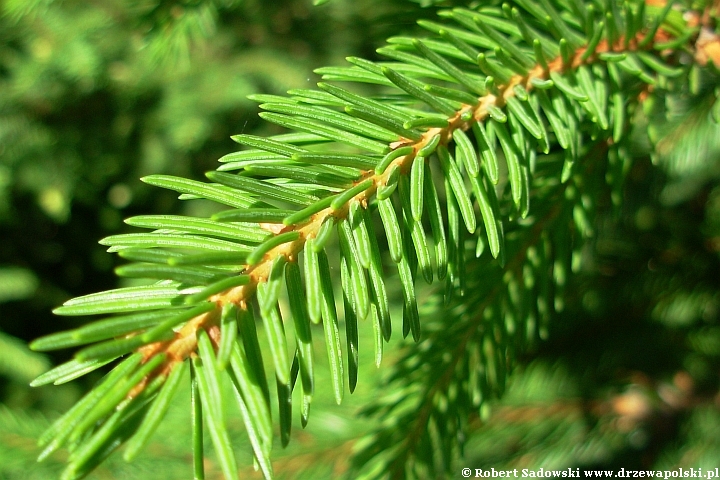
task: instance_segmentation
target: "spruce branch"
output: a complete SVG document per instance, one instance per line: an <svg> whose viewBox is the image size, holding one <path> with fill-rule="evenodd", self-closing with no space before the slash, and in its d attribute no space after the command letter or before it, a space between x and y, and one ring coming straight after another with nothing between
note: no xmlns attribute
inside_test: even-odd
<svg viewBox="0 0 720 480"><path fill-rule="evenodd" d="M495 94L484 95L473 105L464 105L447 119L447 126L431 128L425 131L419 140L401 138L389 145L393 151L410 146L412 151L396 157L380 172L369 170L362 172L360 177L346 192L356 193L348 198L338 195L335 199L345 200L321 210L297 222L286 222L269 227L277 240L279 235L297 233L290 239L268 249L264 246L275 240L266 241L252 253L261 252L261 256L256 263L244 265L243 272L250 277L248 283L210 296L208 300L218 305L212 313L205 313L189 321L176 339L161 346L153 345L143 349L146 359L164 350L173 353L171 362L184 361L196 348L192 338L201 329L211 330L218 328L219 312L225 304L233 304L247 310L247 302L252 299L258 284L267 282L273 265L277 258L283 257L289 262L294 262L307 241L316 237L322 225L332 217L334 223L339 223L347 217L351 203L358 203L365 209L379 189L388 187L390 174L396 167L400 175L408 175L416 158L424 158L432 154L437 146L451 144L454 131L468 131L474 122L485 122L490 116L490 111L495 108L503 109L510 99L516 98L518 85L528 93L535 88L535 84L551 80L554 73L561 73L600 61L605 53L634 51L651 50L658 41L666 42L671 38L668 32L658 28L655 32L639 32L631 40L620 36L613 44L603 39L592 51L585 46L575 49L568 62L561 56L543 64L534 65L525 75L518 74L511 76L507 83L496 87ZM706 38L699 46L697 56L704 58L713 56L713 42L719 40L716 34L712 40ZM163 372L172 369L171 365L163 365ZM383 72L388 76L393 77L392 69ZM423 45L421 41L417 41L417 45Z"/></svg>
<svg viewBox="0 0 720 480"><path fill-rule="evenodd" d="M663 50L687 49L701 66L716 60L718 38L703 15L690 16L691 22L673 19L670 4L648 20L642 15L650 6L627 4L622 17L598 5L604 20L595 26L593 8L576 12L545 1L476 10L455 9L442 14L460 25L449 27L423 23L441 39L399 39L379 51L396 61L381 63L352 58L353 67L323 70L324 80L376 83L392 90L396 97L368 98L323 81L317 91L290 91L290 97L260 96L263 118L293 132L268 138L239 134L232 139L250 148L225 157L219 170L207 174L211 184L164 176L145 177L145 182L182 193L181 198L204 198L234 208L207 219L163 216L130 218L127 223L157 230L148 234L115 235L101 242L134 263L118 268L119 275L163 280L155 285L122 289L72 299L55 311L59 315L125 314L33 342L37 351L85 345L74 360L39 377L34 384L62 383L125 356L113 372L43 436L44 456L68 443L73 452L65 478L78 478L129 437L134 451L139 450L163 412L152 408L155 398L171 398L179 366L191 361L196 422L207 423L226 478L237 470L221 406L221 381L231 382L259 465L266 477L273 476L269 460L272 438L269 391L253 317L259 312L267 336L276 379L282 444L290 439L290 399L298 377L304 400L301 415L305 425L314 388L311 324L322 324L336 402L343 399L345 371L352 391L357 378L357 321L370 316L375 330L377 363L391 329L383 263L372 215L377 208L386 234L390 259L396 264L403 294L403 334L421 340L415 279L445 279L445 301L451 301L454 290L469 294L453 307L458 323L443 331L430 331L426 343L450 337L449 362L438 363L400 443L386 430L360 459L383 453L394 477L404 475L408 468L446 469L454 446L447 433L462 431L469 405L478 408L488 396L502 393L508 362L538 329L529 320L550 315L550 304L560 305L575 245L555 220L571 221L581 236L590 236L593 196L584 190L604 180L587 159L601 151L608 151L608 177L617 189L627 168L627 118L655 86L684 73ZM343 363L339 324L326 246L337 231L348 358ZM463 376L481 367L489 369L477 391L462 391L470 400L464 407L450 398ZM288 290L297 346L291 357L278 301L284 286ZM532 316L511 288L534 289L535 275L543 277L546 289ZM422 452L442 443L442 468L420 459ZM500 310L518 309L512 330L502 325ZM466 252L465 231L476 237L477 262ZM448 408L460 409L449 428L441 422ZM196 443L196 468L201 469L201 445ZM429 248L424 225L430 224L433 242ZM420 362L427 365L441 352L432 352ZM410 367L401 365L408 377L418 379ZM497 264L482 256L486 245ZM485 282L467 287L468 277ZM437 178L442 178L444 189L438 194Z"/></svg>

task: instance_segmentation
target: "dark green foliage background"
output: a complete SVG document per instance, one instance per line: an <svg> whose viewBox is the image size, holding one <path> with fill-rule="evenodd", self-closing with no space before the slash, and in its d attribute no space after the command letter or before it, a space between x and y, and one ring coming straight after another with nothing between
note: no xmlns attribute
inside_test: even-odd
<svg viewBox="0 0 720 480"><path fill-rule="evenodd" d="M338 0L313 8L308 0L258 1L33 1L10 0L0 3L0 411L0 479L56 478L64 460L60 454L37 466L35 440L52 419L70 406L97 376L65 386L31 390L26 383L52 365L67 359L72 351L49 357L28 352L22 342L77 325L74 319L53 316L49 310L68 298L119 286L112 272L116 261L96 240L128 229L121 219L136 214L181 213L203 215L207 204L178 202L173 193L144 185L137 178L154 172L197 178L216 167L216 159L235 149L228 137L235 133L276 134L274 127L258 122L255 104L244 98L251 93L281 93L291 88L309 88L318 80L312 68L339 64L347 54L374 59L374 50L390 35L414 32L416 20L434 15L433 2ZM718 275L720 243L720 130L706 119L714 96L708 91L707 102L670 111L653 104L645 105L650 135L637 134L635 157L619 209L612 208L609 197L599 205L594 240L584 249L582 267L566 292L564 310L553 320L547 340L521 360L507 394L484 423L472 418L465 457L456 468L561 468L574 467L632 468L719 467L720 284ZM335 407L329 389L319 389L308 431L296 430L288 451L276 451L276 473L282 478L336 478L348 468L353 439L373 426L372 420L354 416L360 406L374 396L385 370L376 371L363 351L360 387L341 407ZM147 454L130 466L114 457L91 478L187 478L190 459L187 392L182 392ZM246 475L252 475L251 459L239 418L229 424ZM220 478L211 456L208 477ZM318 384L329 374L319 361ZM658 143L660 154L650 155L650 143ZM398 354L390 351L384 362L386 368ZM441 323L442 314L427 320Z"/></svg>

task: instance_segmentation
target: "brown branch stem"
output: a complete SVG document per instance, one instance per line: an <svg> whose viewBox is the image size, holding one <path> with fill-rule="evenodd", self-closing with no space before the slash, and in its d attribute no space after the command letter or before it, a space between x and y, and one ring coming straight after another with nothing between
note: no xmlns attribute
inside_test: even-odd
<svg viewBox="0 0 720 480"><path fill-rule="evenodd" d="M513 75L505 85L498 85L496 92L479 97L475 105L463 105L448 121L447 126L440 128L430 128L416 141L400 138L389 146L394 149L410 145L414 149L410 154L399 157L381 173L370 170L366 171L354 185L372 179L371 186L351 199L337 210L330 207L318 212L302 223L285 227L279 233L294 231L300 232L298 240L277 246L266 253L260 262L245 269L244 273L250 276L251 280L248 284L232 288L209 298L218 306L213 312L201 315L191 320L169 341L147 345L140 349L146 360L161 352L169 353L168 360L151 375L167 374L174 365L195 354L197 348L196 334L201 328L215 334L210 337L216 339L221 308L224 304L232 303L243 309L248 309L258 284L267 281L274 261L279 256L284 256L290 262L296 261L306 242L315 237L324 221L331 217L342 221L347 215L351 204L358 201L365 209L379 188L387 185L391 171L396 167L404 174L408 173L419 151L438 135L443 146L451 142L453 131L469 129L473 122L481 122L488 118L490 107L503 107L509 98L516 95L514 87L521 85L528 91L534 90L533 80L549 80L551 72L561 72L599 61L599 54L616 51L637 50L645 34L641 32L628 42L621 37L612 45L605 41L600 42L593 53L583 60L587 47L579 47L567 66L560 56L547 63L547 69L538 64L524 75ZM670 35L659 28L653 40L644 48L652 48L653 41L667 41Z"/></svg>

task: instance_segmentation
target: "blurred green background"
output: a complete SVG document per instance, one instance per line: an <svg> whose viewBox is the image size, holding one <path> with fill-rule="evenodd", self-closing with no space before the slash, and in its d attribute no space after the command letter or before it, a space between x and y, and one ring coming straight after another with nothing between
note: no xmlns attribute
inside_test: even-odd
<svg viewBox="0 0 720 480"><path fill-rule="evenodd" d="M235 150L230 134L275 132L275 128L258 122L256 105L245 98L251 93L282 93L291 88L311 88L318 79L312 68L340 64L347 55L375 58L374 50L389 36L416 31L415 20L434 16L434 4L464 3L402 0L335 0L317 8L308 0L153 0L3 0L0 7L0 479L56 479L64 461L62 453L36 465L36 438L54 417L68 408L97 376L59 387L28 388L27 383L50 366L68 359L73 352L61 351L51 356L32 353L24 345L33 338L75 326L77 319L53 316L50 310L68 298L120 285L112 272L118 261L96 242L107 235L129 230L121 220L134 214L203 213L203 203L178 201L174 193L143 185L138 178L154 172L200 179L223 155ZM701 102L687 106L663 99L645 106L651 136L638 135L636 157L619 212L601 208L595 223L598 238L588 247L584 266L567 292L566 307L551 328L550 340L519 362L518 373L496 415L486 424L472 424L464 465L475 468L597 466L612 468L720 466L720 300L718 271L720 246L720 130L707 119L714 96L710 88ZM358 408L374 396L377 381L385 372L374 370L370 352L364 351L358 391L339 408L321 387L307 432L296 428L288 451L277 449L275 470L285 478L337 478L347 469L354 438L373 427L372 421L354 416ZM190 471L188 395L183 391L146 455L129 466L114 457L90 477L99 479L188 478ZM257 477L238 418L231 426L248 479ZM324 352L317 351L319 383L327 373ZM208 478L219 478L219 471L209 456ZM649 156L649 143L657 143L659 155ZM384 368L392 364L393 350L386 355Z"/></svg>

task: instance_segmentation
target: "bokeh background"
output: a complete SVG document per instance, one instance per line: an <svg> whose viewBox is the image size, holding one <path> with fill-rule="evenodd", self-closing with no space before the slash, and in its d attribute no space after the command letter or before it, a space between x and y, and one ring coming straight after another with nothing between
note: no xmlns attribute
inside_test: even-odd
<svg viewBox="0 0 720 480"><path fill-rule="evenodd" d="M46 369L71 357L69 350L43 356L27 350L26 343L39 336L76 326L78 319L52 316L51 309L72 297L122 285L112 272L118 261L96 242L104 236L130 230L121 220L134 214L202 213L202 205L178 201L176 194L144 185L138 178L155 172L201 179L222 156L236 149L229 137L235 133L274 134L274 127L258 122L256 105L245 97L256 92L280 94L291 88L311 88L319 79L312 69L341 63L348 54L372 59L386 37L416 32L415 20L435 15L435 7L464 3L402 0L336 0L314 8L309 0L4 0L0 2L0 479L57 479L64 459L62 451L42 464L35 463L37 436L97 378L93 376L63 386L32 389L27 384ZM720 466L720 296L719 287L720 217L720 130L711 120L717 78L700 79L693 105L662 98L646 104L638 116L651 132L637 134L635 156L619 211L608 207L595 218L596 237L546 341L520 362L507 396L487 422L472 424L463 466L504 468ZM346 471L355 438L373 427L372 420L354 415L373 395L381 374L366 357L357 392L340 408L320 389L308 431L296 431L288 451L277 449L275 470L284 478L336 478ZM183 391L145 456L130 465L114 457L90 477L99 479L188 478L190 467L188 397ZM231 425L246 478L256 478L240 421ZM208 478L220 478L211 455L208 460ZM386 355L385 366L392 364L393 349ZM321 363L318 376L328 375Z"/></svg>

